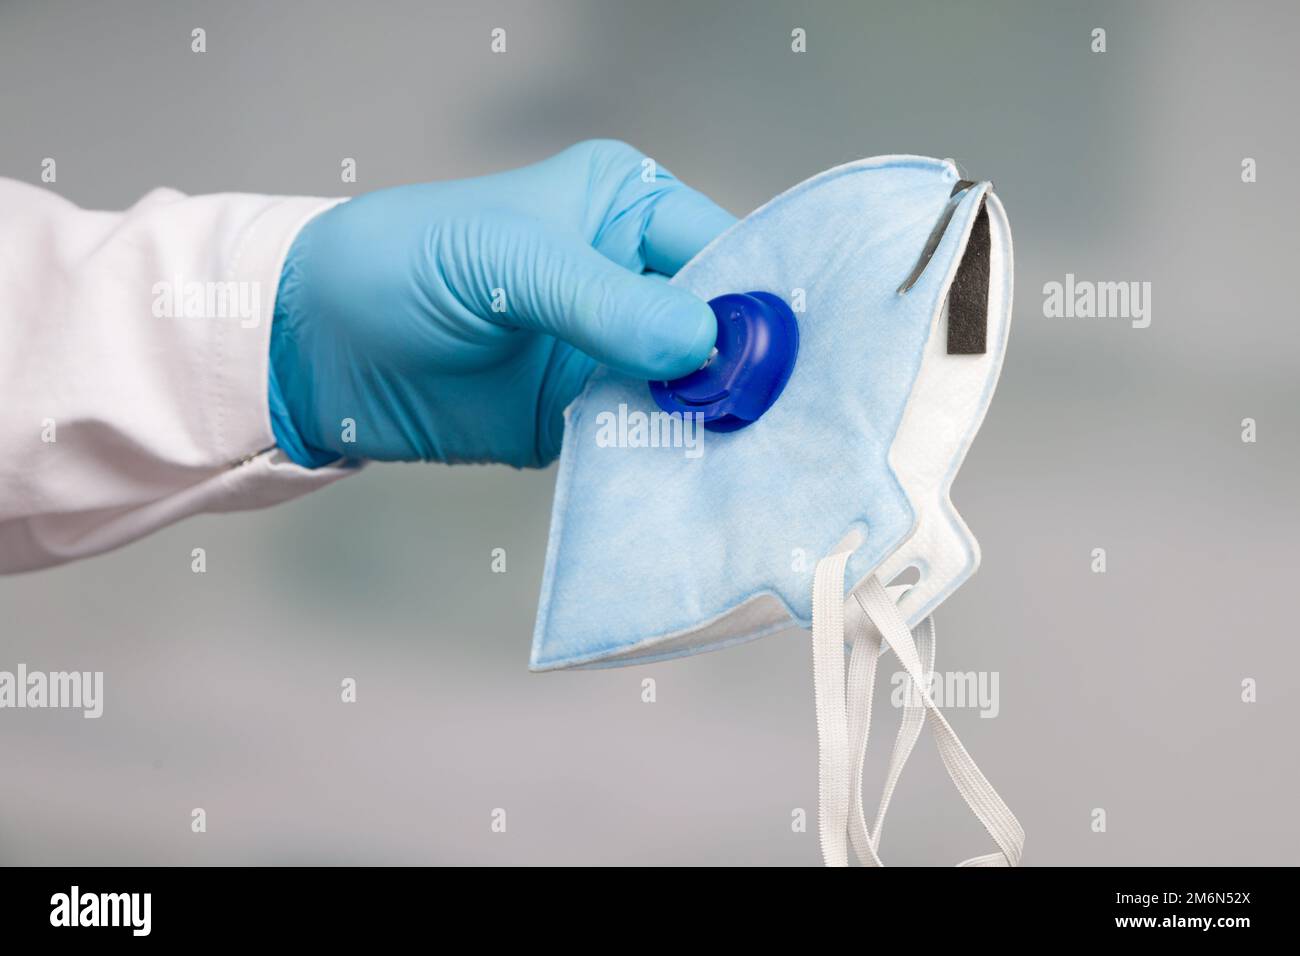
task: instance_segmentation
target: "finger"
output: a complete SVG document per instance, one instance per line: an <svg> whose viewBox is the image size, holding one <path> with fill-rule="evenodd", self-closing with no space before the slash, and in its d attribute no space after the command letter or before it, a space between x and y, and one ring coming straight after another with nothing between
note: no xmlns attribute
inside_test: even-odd
<svg viewBox="0 0 1300 956"><path fill-rule="evenodd" d="M661 180L666 176L663 188L652 194L645 217L641 245L643 259L648 269L671 276L736 221L734 217L703 194L683 184L661 170L658 174Z"/></svg>
<svg viewBox="0 0 1300 956"><path fill-rule="evenodd" d="M636 274L613 263L578 238L539 233L527 241L528 248L512 248L510 255L512 282L505 290L505 318L510 324L557 336L602 363L630 376L651 380L679 378L702 366L716 340L716 323L712 310L702 299L662 281Z"/></svg>
<svg viewBox="0 0 1300 956"><path fill-rule="evenodd" d="M599 211L600 219L594 224L593 243L600 253L629 268L645 268L671 276L700 251L735 222L735 218L703 194L682 183L672 173L634 147L616 140L597 140L581 143L560 155L582 167L590 207Z"/></svg>

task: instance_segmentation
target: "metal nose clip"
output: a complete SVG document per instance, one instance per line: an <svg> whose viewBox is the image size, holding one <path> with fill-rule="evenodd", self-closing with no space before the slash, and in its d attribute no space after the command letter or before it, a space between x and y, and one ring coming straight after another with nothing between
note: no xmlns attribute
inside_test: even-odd
<svg viewBox="0 0 1300 956"><path fill-rule="evenodd" d="M954 186L948 202L941 213L921 253L920 257L909 276L897 290L899 294L906 294L923 275L967 190L976 185L976 181L960 180Z"/></svg>

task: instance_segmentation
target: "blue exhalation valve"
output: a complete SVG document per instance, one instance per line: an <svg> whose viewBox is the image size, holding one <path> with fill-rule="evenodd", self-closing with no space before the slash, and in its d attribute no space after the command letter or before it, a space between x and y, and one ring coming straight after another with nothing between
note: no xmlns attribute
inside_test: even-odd
<svg viewBox="0 0 1300 956"><path fill-rule="evenodd" d="M754 422L774 404L791 376L798 352L798 327L792 310L780 296L758 291L743 294L731 292L708 301L717 319L717 335L714 352L700 369L684 377L666 382L650 382L650 391L658 406L666 412L703 413L705 428L719 432L736 431Z"/></svg>

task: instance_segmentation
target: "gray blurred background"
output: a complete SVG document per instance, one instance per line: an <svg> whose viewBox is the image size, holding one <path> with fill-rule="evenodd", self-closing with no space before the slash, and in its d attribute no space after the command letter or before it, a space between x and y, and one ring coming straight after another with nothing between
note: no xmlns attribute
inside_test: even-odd
<svg viewBox="0 0 1300 956"><path fill-rule="evenodd" d="M0 3L0 174L38 183L42 157L58 159L57 192L86 207L122 209L151 188L331 195L513 167L594 136L625 138L739 215L821 169L863 156L904 151L955 159L968 174L993 179L1011 217L1016 245L1016 320L1002 384L952 496L983 546L983 569L938 611L939 669L1000 672L1000 715L950 710L952 724L1027 829L1026 864L1283 864L1297 861L1297 505L1297 193L1287 165L1300 151L1295 112L1300 11L1294 3L567 2L10 3ZM274 510L191 520L110 555L0 582L0 668L104 670L106 714L97 722L70 711L0 711L0 862L12 864L209 863L815 864L816 735L807 634L796 630L730 650L639 668L533 675L526 668L555 472L389 464ZM887 863L948 864L992 847L951 786L927 736L901 784L881 850ZM1043 318L1043 283L1079 279L1152 282L1152 324ZM881 692L867 789L877 789L898 715ZM339 184L341 158L357 158L359 183ZM489 31L507 28L508 54L489 54ZM190 573L191 548L207 548L208 573ZM338 702L343 677L358 680L358 703ZM207 29L207 54L190 53L191 28ZM489 572L494 547L508 550L508 574ZM1259 182L1241 183L1241 158L1257 159ZM207 810L208 833L190 833L191 808ZM807 29L808 53L790 53L792 28ZM1089 52L1093 27L1106 28L1108 53ZM1242 418L1258 420L1258 443L1241 443ZM1095 547L1107 549L1109 573L1090 572ZM657 679L658 703L640 702L644 677ZM490 832L492 809L508 811L507 833ZM1258 681L1258 703L1241 702L1242 679ZM808 832L791 832L792 809L809 812ZM1091 832L1093 808L1107 811L1107 833Z"/></svg>

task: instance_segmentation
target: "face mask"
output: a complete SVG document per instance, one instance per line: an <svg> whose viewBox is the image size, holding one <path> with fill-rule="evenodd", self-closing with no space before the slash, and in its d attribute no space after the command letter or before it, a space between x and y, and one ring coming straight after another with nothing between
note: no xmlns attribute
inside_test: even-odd
<svg viewBox="0 0 1300 956"><path fill-rule="evenodd" d="M930 612L976 570L978 546L948 499L948 489L988 406L1004 354L1011 310L1011 246L1006 217L987 183L962 182L951 163L916 157L885 157L848 164L808 180L759 209L708 246L671 281L708 300L735 293L767 293L789 303L798 327L798 357L778 399L754 422L731 432L704 430L698 415L663 412L646 384L601 368L568 412L531 663L534 670L647 662L726 646L795 626L812 627L821 766L821 842L827 863L846 863L849 842L864 862L879 863L876 848L892 781L870 831L862 818L859 783L876 659L887 641L919 688L915 706L907 708L888 778L895 782L922 722L930 720L955 781L997 841L1000 853L968 863L1017 862L1023 835L957 743L945 750L949 730L925 689L934 640ZM881 587L912 566L919 579L907 589ZM852 649L847 679L843 650L846 640Z"/></svg>

